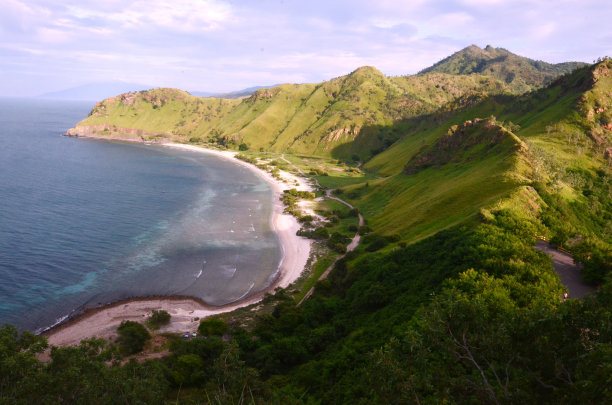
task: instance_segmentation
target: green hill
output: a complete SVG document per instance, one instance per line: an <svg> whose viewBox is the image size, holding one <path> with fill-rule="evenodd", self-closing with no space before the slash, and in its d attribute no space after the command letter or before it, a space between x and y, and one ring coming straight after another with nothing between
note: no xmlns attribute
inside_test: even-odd
<svg viewBox="0 0 612 405"><path fill-rule="evenodd" d="M362 67L347 75L317 84L285 84L255 91L250 97L237 100L195 97L176 89L157 89L119 95L98 103L87 118L78 124L69 134L120 138L125 140L172 141L216 144L232 148L242 145L253 150L293 153L341 159L366 161L383 151L400 138L408 128L397 123L442 111L460 108L488 95L507 93L519 93L536 88L580 65L573 63L552 65L520 57L503 50L489 47L483 50L472 45L417 75L387 77L374 67Z"/></svg>
<svg viewBox="0 0 612 405"><path fill-rule="evenodd" d="M380 132L379 127L407 118L429 113L467 93L501 93L507 89L498 80L477 76L456 77L442 74L388 78L375 68L362 67L348 75L317 84L292 85L286 84L256 91L252 96L241 100L232 100L194 97L182 91L173 89L157 89L135 93L130 93L107 99L97 104L88 117L68 133L76 135L119 137L123 139L170 140L197 143L203 142L235 147L243 143L253 150L286 151L317 156L335 156L346 160L355 155L360 159L366 159L389 145L390 139ZM350 145L357 137L361 141Z"/></svg>
<svg viewBox="0 0 612 405"><path fill-rule="evenodd" d="M327 278L318 281L313 296L298 305L296 286L265 297L260 306L224 315L222 320L210 320L221 332L188 340L170 336L166 358L124 362L114 346L93 339L77 348L54 348L47 363L35 357L45 348L41 338L0 327L0 370L3 376L0 397L6 403L271 403L275 404L398 403L611 403L612 347L612 115L612 60L608 59L554 79L545 87L524 94L510 93L500 80L476 74L454 76L439 72L389 79L373 68L361 68L350 74L321 84L279 86L261 90L244 100L199 99L177 90L163 89L127 94L100 103L74 131L95 131L95 135L211 141L231 145L241 142L266 150L292 150L320 156L359 156L369 177L355 178L337 193L357 207L366 220L358 248L337 262ZM582 266L581 275L601 288L583 299L564 299L565 290L547 255L534 249L538 236L568 250ZM342 237L332 223L319 234L338 241ZM333 211L336 223L353 215L346 208ZM291 155L292 162L312 165L316 158Z"/></svg>
<svg viewBox="0 0 612 405"><path fill-rule="evenodd" d="M438 230L476 215L480 209L493 205L518 207L517 214L530 213L528 198L543 199L557 206L555 213L547 219L551 235L557 243L572 248L584 241L602 246L612 244L610 189L607 185L611 153L612 127L610 120L611 62L607 60L597 65L580 69L553 82L550 86L529 94L516 96L502 95L489 96L474 104L454 110L439 112L400 126L408 129L392 146L369 161L364 168L389 177L370 185L370 191L354 186L355 203L366 213L371 215L371 225L383 234L400 233L403 237L418 238ZM500 146L511 139L519 146L520 153ZM530 192L520 193L522 187L529 187ZM438 217L446 221L435 224ZM573 219L564 222L558 218ZM477 117L492 117L485 120Z"/></svg>
<svg viewBox="0 0 612 405"><path fill-rule="evenodd" d="M420 74L436 72L458 75L480 74L492 77L504 82L514 91L523 92L549 84L555 77L572 71L587 64L579 62L569 62L554 64L534 60L514 54L502 48L495 48L489 45L482 49L475 45L471 45L438 62L432 66L421 71Z"/></svg>
<svg viewBox="0 0 612 405"><path fill-rule="evenodd" d="M450 226L456 225L476 216L481 209L495 203L530 182L528 178L531 169L525 144L509 131L494 120L477 118L458 125L453 125L430 145L426 144L418 149L399 141L402 147L407 146L414 153L401 164L401 172L376 182L371 182L366 186L354 186L347 194L369 219L369 224L375 231L385 235L398 235L402 240L413 241L433 234ZM395 155L392 147L386 155Z"/></svg>

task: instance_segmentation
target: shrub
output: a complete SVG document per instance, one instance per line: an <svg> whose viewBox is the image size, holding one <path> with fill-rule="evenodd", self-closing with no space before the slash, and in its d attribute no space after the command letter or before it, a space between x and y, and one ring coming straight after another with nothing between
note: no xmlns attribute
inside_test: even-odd
<svg viewBox="0 0 612 405"><path fill-rule="evenodd" d="M313 221L314 219L315 218L311 215L305 215L298 218L298 221L302 223L308 222L309 223Z"/></svg>
<svg viewBox="0 0 612 405"><path fill-rule="evenodd" d="M117 342L121 351L125 354L134 354L142 351L147 340L148 340L152 337L142 324L132 321L123 321L117 329L118 335Z"/></svg>
<svg viewBox="0 0 612 405"><path fill-rule="evenodd" d="M201 321L197 331L203 336L222 336L227 330L227 325L220 319L214 317L210 317Z"/></svg>
<svg viewBox="0 0 612 405"><path fill-rule="evenodd" d="M170 323L171 315L167 311L163 310L153 310L151 316L147 320L148 325L153 329L158 329L162 326Z"/></svg>
<svg viewBox="0 0 612 405"><path fill-rule="evenodd" d="M364 225L359 227L359 234L361 235L365 235L371 232L372 230L368 225Z"/></svg>

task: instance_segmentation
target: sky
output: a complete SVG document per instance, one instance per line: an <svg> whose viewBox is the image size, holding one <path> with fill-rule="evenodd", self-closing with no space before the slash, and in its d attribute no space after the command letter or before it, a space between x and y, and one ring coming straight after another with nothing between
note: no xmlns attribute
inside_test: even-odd
<svg viewBox="0 0 612 405"><path fill-rule="evenodd" d="M612 1L608 0L327 0L267 0L255 1L203 0L63 0L0 0L0 95L26 97L96 82L121 81L156 87L175 87L190 91L224 92L271 84L318 82L346 74L363 65L375 66L387 75L412 74L469 45L502 47L520 55L553 63L568 61L592 62L599 57L612 54Z"/></svg>

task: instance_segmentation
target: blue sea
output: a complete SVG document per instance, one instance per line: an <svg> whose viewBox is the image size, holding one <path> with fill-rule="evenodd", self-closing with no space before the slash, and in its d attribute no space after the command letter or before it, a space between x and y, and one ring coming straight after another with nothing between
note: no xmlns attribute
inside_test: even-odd
<svg viewBox="0 0 612 405"><path fill-rule="evenodd" d="M0 99L0 323L12 323L22 330L41 331L86 308L99 306L125 298L158 295L180 295L197 297L212 305L223 305L243 298L267 287L276 274L281 257L279 241L270 224L273 199L271 187L253 172L233 162L210 155L163 147L60 136L88 114L93 105L86 102L47 101Z"/></svg>

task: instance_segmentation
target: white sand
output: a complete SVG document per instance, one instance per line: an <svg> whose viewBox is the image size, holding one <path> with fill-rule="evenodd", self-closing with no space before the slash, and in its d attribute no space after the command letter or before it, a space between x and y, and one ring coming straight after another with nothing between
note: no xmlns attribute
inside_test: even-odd
<svg viewBox="0 0 612 405"><path fill-rule="evenodd" d="M253 304L261 300L266 292L271 292L277 287L286 287L299 278L310 255L311 241L295 234L301 226L293 216L283 213L284 208L280 199L283 190L294 188L302 190L312 190L305 179L283 171L281 176L283 181L276 180L268 173L234 157L236 152L213 150L185 144L165 144L164 146L212 154L227 159L252 170L272 185L275 195L272 219L272 225L279 237L283 253L279 269L279 275L273 284L264 291L241 301L221 307L208 306L194 299L180 298L133 299L90 311L82 316L48 332L47 334L50 345L62 346L78 344L81 340L92 337L110 338L114 336L118 325L124 320L141 321L150 314L153 309L163 309L171 313L171 323L161 331L176 332L196 331L200 319L208 316L231 311L235 309ZM299 186L295 186L295 181L299 182Z"/></svg>

